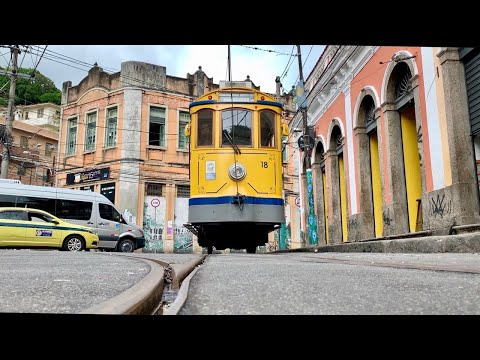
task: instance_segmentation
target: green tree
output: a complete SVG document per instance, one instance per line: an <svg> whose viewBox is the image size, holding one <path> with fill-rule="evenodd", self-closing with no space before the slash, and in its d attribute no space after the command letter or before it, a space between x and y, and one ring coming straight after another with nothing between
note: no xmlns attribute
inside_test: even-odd
<svg viewBox="0 0 480 360"><path fill-rule="evenodd" d="M36 70L33 79L29 79L17 78L15 96L15 105L27 105L45 102L51 102L60 105L61 95L61 91L55 87L55 85L53 81ZM8 103L8 99L9 85L6 85L0 93L0 106L6 106ZM0 89L9 81L9 77L5 75L0 75ZM32 74L33 69L27 68L20 68L18 73Z"/></svg>

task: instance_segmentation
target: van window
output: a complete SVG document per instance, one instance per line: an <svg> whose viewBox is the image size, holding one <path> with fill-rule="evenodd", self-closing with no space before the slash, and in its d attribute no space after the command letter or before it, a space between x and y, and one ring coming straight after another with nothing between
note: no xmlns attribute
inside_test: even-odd
<svg viewBox="0 0 480 360"><path fill-rule="evenodd" d="M92 211L92 202L76 201L70 200L66 200L60 199L62 200L57 200L56 207L56 216L62 219L87 220L90 220Z"/></svg>
<svg viewBox="0 0 480 360"><path fill-rule="evenodd" d="M16 196L14 195L10 195L0 194L0 207L16 207Z"/></svg>
<svg viewBox="0 0 480 360"><path fill-rule="evenodd" d="M106 204L99 203L99 209L100 217L103 219L112 221L117 222L121 222L121 215L113 206Z"/></svg>
<svg viewBox="0 0 480 360"><path fill-rule="evenodd" d="M50 213L55 215L55 199L50 199L41 197L23 196L17 196L16 207L39 209Z"/></svg>

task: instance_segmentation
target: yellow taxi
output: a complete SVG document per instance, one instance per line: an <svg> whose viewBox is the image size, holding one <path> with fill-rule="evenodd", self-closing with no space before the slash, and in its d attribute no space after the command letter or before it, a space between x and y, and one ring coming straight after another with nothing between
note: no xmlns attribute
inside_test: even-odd
<svg viewBox="0 0 480 360"><path fill-rule="evenodd" d="M45 211L36 209L8 207L0 207L0 247L19 248L57 248L67 251L78 251L98 248L99 242L99 237L91 228L69 223L62 220Z"/></svg>

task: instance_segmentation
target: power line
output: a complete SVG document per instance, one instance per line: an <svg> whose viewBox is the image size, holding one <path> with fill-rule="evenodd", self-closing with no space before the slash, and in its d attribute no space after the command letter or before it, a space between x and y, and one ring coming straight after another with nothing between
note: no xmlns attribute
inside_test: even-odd
<svg viewBox="0 0 480 360"><path fill-rule="evenodd" d="M304 62L303 63L302 68L304 68L307 61L309 57L314 45L312 45L306 58ZM300 73L297 77L297 78L294 83L295 85L299 79L300 75Z"/></svg>
<svg viewBox="0 0 480 360"><path fill-rule="evenodd" d="M65 65L76 69L84 71L88 73L92 68L99 65L93 64L89 64L79 60L73 61L64 59L54 55L50 56L46 55L45 59ZM144 85L153 89L161 90L165 90L165 87L158 86L158 84L149 82L129 76L120 73L120 77L124 79L125 85L135 86L139 86ZM85 67L86 68L80 68L76 66L58 60L68 61L77 65ZM107 72L107 74L112 75L112 74ZM134 84L133 82L138 83ZM127 81L130 80L130 82Z"/></svg>
<svg viewBox="0 0 480 360"><path fill-rule="evenodd" d="M48 45L46 45L45 48L44 48L39 60L38 61L33 70L33 74L34 73L40 62L45 53L46 49L47 49Z"/></svg>
<svg viewBox="0 0 480 360"><path fill-rule="evenodd" d="M282 72L280 76L280 80L282 80L286 71L287 71L287 67L288 69L291 61L292 61L293 57L293 53L295 46L296 45L292 45L292 48L291 53L286 66L285 65L285 69Z"/></svg>
<svg viewBox="0 0 480 360"><path fill-rule="evenodd" d="M258 50L272 53L276 53L276 54L289 56L289 54L280 52L274 50L268 49L264 49L256 47L245 45L238 45L240 46L248 48L255 50Z"/></svg>

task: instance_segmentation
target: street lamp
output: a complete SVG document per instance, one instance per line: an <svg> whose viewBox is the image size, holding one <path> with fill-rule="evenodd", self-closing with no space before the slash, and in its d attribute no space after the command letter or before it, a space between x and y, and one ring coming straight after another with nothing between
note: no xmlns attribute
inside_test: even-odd
<svg viewBox="0 0 480 360"><path fill-rule="evenodd" d="M22 154L28 154L32 156L37 156L46 163L47 167L46 165L47 168L50 172L51 176L54 176L54 170L51 168L49 163L47 159L46 159L42 156L38 154L31 153L31 151L27 150L26 150L22 152L24 153ZM37 148L41 146L41 144L37 144Z"/></svg>

